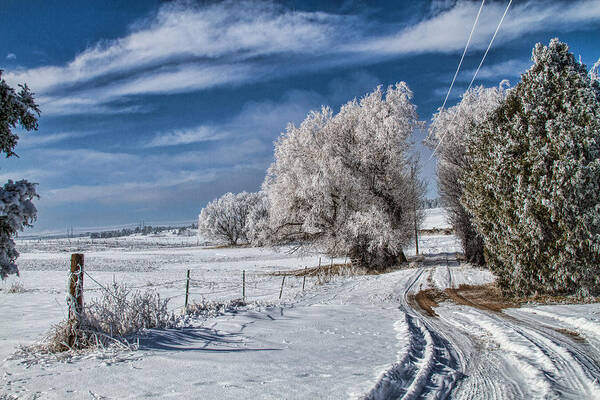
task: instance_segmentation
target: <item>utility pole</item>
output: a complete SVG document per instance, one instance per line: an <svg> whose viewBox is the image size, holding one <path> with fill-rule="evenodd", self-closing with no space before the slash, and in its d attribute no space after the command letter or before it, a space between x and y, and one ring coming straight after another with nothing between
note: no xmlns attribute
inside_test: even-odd
<svg viewBox="0 0 600 400"><path fill-rule="evenodd" d="M417 162L418 162L416 158L411 164L411 176L413 196L413 213L414 231L416 251L416 255L419 255L418 235L417 214L417 190L416 186L417 182L416 183Z"/></svg>

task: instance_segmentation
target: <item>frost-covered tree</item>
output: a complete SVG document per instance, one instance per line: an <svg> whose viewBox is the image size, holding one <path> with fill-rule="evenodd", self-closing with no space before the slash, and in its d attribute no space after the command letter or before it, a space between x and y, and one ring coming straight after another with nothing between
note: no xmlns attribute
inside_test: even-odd
<svg viewBox="0 0 600 400"><path fill-rule="evenodd" d="M240 242L248 242L246 224L248 216L254 207L261 199L260 193L252 193L242 192L237 194L227 193L221 197L210 202L203 208L199 216L198 225L199 233L210 239L224 241L232 245L236 245Z"/></svg>
<svg viewBox="0 0 600 400"><path fill-rule="evenodd" d="M26 226L30 226L36 217L37 211L31 200L37 196L35 185L25 180L14 182L10 179L0 190L0 278L4 279L10 274L18 274L18 269L15 262L19 254L15 248L13 237ZM7 84L2 77L2 70L0 70L0 153L5 153L7 158L16 155L13 150L17 143L19 138L12 130L18 127L27 131L37 130L40 111L34 99L33 94L26 85L19 85L20 89L18 92Z"/></svg>
<svg viewBox="0 0 600 400"><path fill-rule="evenodd" d="M598 59L594 65L593 65L588 74L593 84L595 85L596 89L600 89L600 59Z"/></svg>
<svg viewBox="0 0 600 400"><path fill-rule="evenodd" d="M464 253L468 261L480 265L484 265L483 241L480 235L476 232L472 223L472 218L460 201L463 191L462 178L470 166L465 154L467 140L472 136L477 134L476 126L484 121L490 112L497 108L506 95L505 80L496 88L486 88L482 86L470 89L464 94L461 100L456 106L439 111L433 117L425 143L436 150L438 158L437 171L439 192L442 202L446 208L449 221L461 241Z"/></svg>
<svg viewBox="0 0 600 400"><path fill-rule="evenodd" d="M600 98L584 66L576 61L565 43L553 39L547 47L539 43L533 50L533 64L503 102L479 128L468 144L468 156L471 167L466 174L463 203L473 216L476 227L483 237L487 261L506 290L518 294L531 294L544 292L589 294L598 292L600 281Z"/></svg>
<svg viewBox="0 0 600 400"><path fill-rule="evenodd" d="M413 208L415 192L411 180L408 138L418 124L415 106L411 103L412 91L402 82L388 88L385 94L380 87L360 100L346 103L335 116L329 107L311 112L299 127L290 123L275 145L275 160L269 169L263 188L269 199L270 222L273 238L279 241L293 241L304 246L313 246L332 255L349 255L353 263L372 268L384 268L404 260L403 246L411 242L414 228Z"/></svg>
<svg viewBox="0 0 600 400"><path fill-rule="evenodd" d="M248 213L245 227L247 240L254 246L262 246L270 242L271 233L269 225L269 204L268 197L265 192L261 191L257 193L258 197Z"/></svg>

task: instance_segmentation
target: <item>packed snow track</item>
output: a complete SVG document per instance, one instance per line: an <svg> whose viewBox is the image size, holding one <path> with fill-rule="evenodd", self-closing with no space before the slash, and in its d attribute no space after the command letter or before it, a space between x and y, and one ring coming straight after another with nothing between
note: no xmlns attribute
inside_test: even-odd
<svg viewBox="0 0 600 400"><path fill-rule="evenodd" d="M437 316L431 316L416 304L413 297L419 290L434 287L442 289L465 282L464 270L452 255L425 257L424 263L429 266L418 268L399 291L399 309L403 312L405 321L396 323L399 339L408 338L407 344L398 355L398 361L383 373L366 398L373 399L600 399L599 341L600 325L586 318L574 318L544 311L548 306L495 311L477 303L466 305L447 302L435 309ZM591 309L590 305L552 307Z"/></svg>

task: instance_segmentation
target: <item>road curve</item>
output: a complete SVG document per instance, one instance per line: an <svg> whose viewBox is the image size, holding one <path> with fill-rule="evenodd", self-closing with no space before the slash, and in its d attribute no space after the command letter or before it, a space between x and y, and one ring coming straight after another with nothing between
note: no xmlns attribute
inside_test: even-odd
<svg viewBox="0 0 600 400"><path fill-rule="evenodd" d="M534 312L492 311L477 303L470 306L447 303L436 309L437 316L430 316L410 299L422 288L436 286L440 289L456 285L460 278L454 276L459 263L453 257L435 256L426 258L409 279L403 281L397 289L397 297L404 319L397 322L395 328L406 343L397 355L397 362L384 372L365 398L370 400L393 399L600 399L600 334L589 340L583 335L579 336L567 329L551 313L540 311L540 316Z"/></svg>

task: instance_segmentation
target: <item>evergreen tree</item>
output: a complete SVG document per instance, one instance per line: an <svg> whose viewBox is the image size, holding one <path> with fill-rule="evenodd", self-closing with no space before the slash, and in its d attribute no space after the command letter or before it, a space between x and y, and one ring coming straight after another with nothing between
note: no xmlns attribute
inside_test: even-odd
<svg viewBox="0 0 600 400"><path fill-rule="evenodd" d="M483 236L487 262L499 278L499 282L507 291L518 294L553 293L574 293L585 295L598 292L600 279L600 96L584 65L577 62L564 43L554 38L547 47L539 43L533 51L533 66L523 75L520 83L510 91L502 105L478 128L478 134L472 136L467 146L467 156L472 166L465 177L464 205L473 216L476 227Z"/></svg>
<svg viewBox="0 0 600 400"><path fill-rule="evenodd" d="M30 226L36 217L37 211L31 200L37 196L35 185L25 180L14 182L10 179L0 190L0 278L4 279L10 274L18 274L18 269L15 262L19 254L15 248L13 237L26 226ZM5 153L6 157L16 156L13 150L17 143L19 138L13 131L17 126L27 131L37 130L40 111L27 85L19 85L20 89L18 92L7 84L2 77L2 70L0 70L0 153Z"/></svg>

